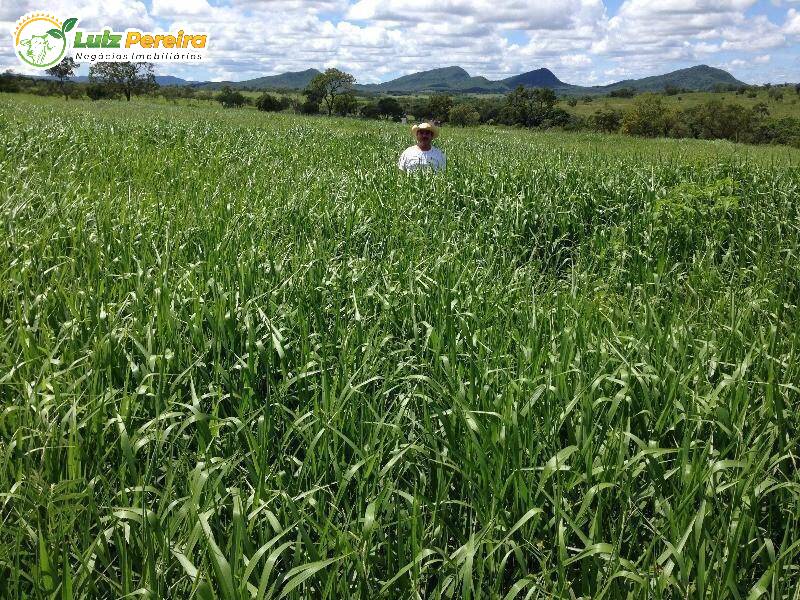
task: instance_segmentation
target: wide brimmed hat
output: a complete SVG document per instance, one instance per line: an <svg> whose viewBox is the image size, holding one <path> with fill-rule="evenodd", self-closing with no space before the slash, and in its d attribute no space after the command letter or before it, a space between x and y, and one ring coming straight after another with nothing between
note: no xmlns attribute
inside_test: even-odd
<svg viewBox="0 0 800 600"><path fill-rule="evenodd" d="M414 135L419 130L427 130L431 132L434 139L438 134L438 128L432 124L428 122L424 122L417 125L413 125L411 129Z"/></svg>

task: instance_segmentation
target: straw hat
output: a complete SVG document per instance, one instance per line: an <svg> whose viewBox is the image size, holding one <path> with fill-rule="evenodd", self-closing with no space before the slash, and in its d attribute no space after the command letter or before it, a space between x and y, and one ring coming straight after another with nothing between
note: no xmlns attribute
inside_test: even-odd
<svg viewBox="0 0 800 600"><path fill-rule="evenodd" d="M432 139L436 137L438 133L438 128L432 124L428 122L424 122L417 125L412 126L411 130L414 135L419 130L426 130L431 131L432 135Z"/></svg>

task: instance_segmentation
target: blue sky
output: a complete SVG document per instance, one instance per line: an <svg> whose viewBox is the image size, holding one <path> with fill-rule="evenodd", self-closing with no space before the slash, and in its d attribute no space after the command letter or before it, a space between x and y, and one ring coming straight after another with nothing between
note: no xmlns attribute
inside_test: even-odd
<svg viewBox="0 0 800 600"><path fill-rule="evenodd" d="M156 32L185 28L209 33L208 61L202 65L158 65L157 72L195 80L240 80L282 72L333 66L352 72L363 83L383 81L411 72L459 64L471 74L499 78L542 67L550 68L563 82L590 85L661 73L697 64L707 64L725 69L747 83L800 81L800 0L556 0L544 3L521 0L293 0L108 0L102 3L92 0L52 0L45 5L27 0L0 0L0 26L9 32L0 48L0 69L24 70L14 57L10 32L18 18L26 12L46 10L62 18L78 16L82 28L141 28Z"/></svg>

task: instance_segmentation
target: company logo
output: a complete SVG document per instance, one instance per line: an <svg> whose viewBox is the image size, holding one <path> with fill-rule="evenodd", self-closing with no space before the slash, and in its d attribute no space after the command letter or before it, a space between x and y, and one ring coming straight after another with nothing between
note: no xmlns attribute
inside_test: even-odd
<svg viewBox="0 0 800 600"><path fill-rule="evenodd" d="M51 14L43 13L29 13L19 19L13 32L14 47L18 57L27 66L46 70L61 61L65 55L72 55L76 60L88 62L133 61L164 62L198 62L204 60L208 37L206 33L188 32L181 29L174 32L147 32L133 28L118 32L109 27L103 27L101 31L87 31L76 27L78 19L74 17L61 21Z"/></svg>
<svg viewBox="0 0 800 600"><path fill-rule="evenodd" d="M77 18L70 18L62 22L51 15L44 13L30 13L19 20L13 33L15 50L19 58L29 66L42 69L48 68L60 61L68 50L67 33L74 28L77 22Z"/></svg>

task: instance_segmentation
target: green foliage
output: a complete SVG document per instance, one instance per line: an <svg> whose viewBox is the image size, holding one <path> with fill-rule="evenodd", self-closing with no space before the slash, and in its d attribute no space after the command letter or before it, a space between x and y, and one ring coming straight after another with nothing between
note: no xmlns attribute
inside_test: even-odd
<svg viewBox="0 0 800 600"><path fill-rule="evenodd" d="M312 98L308 98L300 104L299 104L297 109L300 114L309 115L318 114L320 111L320 103L316 101Z"/></svg>
<svg viewBox="0 0 800 600"><path fill-rule="evenodd" d="M0 92L9 93L18 93L21 89L21 77L8 70L1 74L0 75Z"/></svg>
<svg viewBox="0 0 800 600"><path fill-rule="evenodd" d="M796 148L800 148L800 118L785 117L784 118L767 120L762 121L754 131L752 141L756 143L768 143L788 145Z"/></svg>
<svg viewBox="0 0 800 600"><path fill-rule="evenodd" d="M477 110L468 104L459 104L450 109L448 117L448 121L452 124L458 126L474 126L479 124L480 120L480 115Z"/></svg>
<svg viewBox="0 0 800 600"><path fill-rule="evenodd" d="M674 258L684 258L709 247L721 248L737 226L741 200L734 190L736 184L732 178L728 177L706 183L684 182L676 186L654 204L655 229L662 244L671 251Z"/></svg>
<svg viewBox="0 0 800 600"><path fill-rule="evenodd" d="M624 87L622 88L616 89L609 92L609 97L630 98L637 96L637 92L634 88Z"/></svg>
<svg viewBox="0 0 800 600"><path fill-rule="evenodd" d="M90 100L95 101L105 99L114 99L119 97L119 93L112 88L106 85L95 83L90 83L86 88L86 95Z"/></svg>
<svg viewBox="0 0 800 600"><path fill-rule="evenodd" d="M181 96L181 92L179 87L174 86L162 86L159 90L159 95L163 97L164 99L172 102L176 102Z"/></svg>
<svg viewBox="0 0 800 600"><path fill-rule="evenodd" d="M129 102L132 95L140 95L152 93L159 87L155 79L153 63L141 62L98 62L91 66L89 72L89 80L91 84L104 86L109 89L109 94L113 96L124 96Z"/></svg>
<svg viewBox="0 0 800 600"><path fill-rule="evenodd" d="M378 115L386 118L397 121L403 116L404 110L399 101L393 97L385 97L378 100L377 105Z"/></svg>
<svg viewBox="0 0 800 600"><path fill-rule="evenodd" d="M284 98L265 92L260 95L256 102L256 107L259 111L272 112L280 111L288 108L289 104Z"/></svg>
<svg viewBox="0 0 800 600"><path fill-rule="evenodd" d="M425 114L425 118L429 118L436 121L446 122L449 117L449 114L454 104L451 96L447 94L434 94L428 99Z"/></svg>
<svg viewBox="0 0 800 600"><path fill-rule="evenodd" d="M505 104L500 113L499 117L502 122L509 125L521 125L527 127L534 127L545 126L556 121L564 121L566 114L563 110L554 108L558 98L552 90L545 88L527 88L519 86L505 97Z"/></svg>
<svg viewBox="0 0 800 600"><path fill-rule="evenodd" d="M666 136L670 129L672 118L664 104L662 96L650 93L638 96L631 107L623 117L621 127L622 132L631 135L650 137Z"/></svg>
<svg viewBox="0 0 800 600"><path fill-rule="evenodd" d="M773 87L768 92L768 96L770 100L777 102L782 101L784 97L784 93L783 88Z"/></svg>
<svg viewBox="0 0 800 600"><path fill-rule="evenodd" d="M241 107L247 103L247 98L240 92L228 86L226 86L216 95L215 99L225 108L237 108Z"/></svg>
<svg viewBox="0 0 800 600"><path fill-rule="evenodd" d="M480 116L480 122L487 123L496 121L499 117L504 103L503 99L498 97L499 98L480 98L470 103L479 114Z"/></svg>
<svg viewBox="0 0 800 600"><path fill-rule="evenodd" d="M69 91L66 85L70 78L74 77L75 71L80 65L71 57L66 57L61 62L46 70L47 74L58 79L62 94L68 99L69 97ZM71 19L64 24L65 29L69 24L70 28L74 25L74 21L70 23Z"/></svg>
<svg viewBox="0 0 800 600"><path fill-rule="evenodd" d="M344 93L346 94L341 94L336 97L333 105L333 109L336 114L341 116L345 116L356 113L358 106L358 102L355 96L351 93Z"/></svg>
<svg viewBox="0 0 800 600"><path fill-rule="evenodd" d="M618 132L621 126L623 116L621 111L606 108L604 109L598 109L589 119L589 123L591 128L597 131L609 133Z"/></svg>
<svg viewBox="0 0 800 600"><path fill-rule="evenodd" d="M377 119L381 118L388 119L395 121L399 121L405 112L399 101L393 97L384 97L375 102L368 102L360 108L359 114L364 118Z"/></svg>
<svg viewBox="0 0 800 600"><path fill-rule="evenodd" d="M413 97L408 99L403 99L403 105L407 114L417 121L421 121L429 119L430 115L427 114L428 108L428 97Z"/></svg>
<svg viewBox="0 0 800 600"><path fill-rule="evenodd" d="M339 95L349 93L356 80L353 75L334 68L328 68L325 72L317 75L313 78L304 92L307 96L309 102L324 103L327 109L329 116L333 113L336 99Z"/></svg>
<svg viewBox="0 0 800 600"><path fill-rule="evenodd" d="M381 114L380 109L376 102L368 102L361 107L359 111L360 116L364 118L372 119L376 119L380 118Z"/></svg>
<svg viewBox="0 0 800 600"><path fill-rule="evenodd" d="M765 102L759 102L753 106L752 110L754 115L759 118L763 118L769 116L770 112L769 107Z"/></svg>
<svg viewBox="0 0 800 600"><path fill-rule="evenodd" d="M159 89L159 95L170 101L175 102L179 99L211 99L211 95L204 96L205 92L198 92L196 89L189 85L182 86L161 86Z"/></svg>
<svg viewBox="0 0 800 600"><path fill-rule="evenodd" d="M724 103L720 100L713 100L707 103L682 111L678 118L684 122L692 133L692 137L704 139L729 139L736 142L742 139L748 139L748 135L762 111L755 112L747 109L740 104L734 103Z"/></svg>

